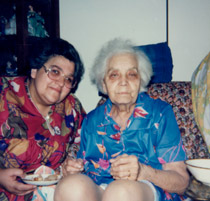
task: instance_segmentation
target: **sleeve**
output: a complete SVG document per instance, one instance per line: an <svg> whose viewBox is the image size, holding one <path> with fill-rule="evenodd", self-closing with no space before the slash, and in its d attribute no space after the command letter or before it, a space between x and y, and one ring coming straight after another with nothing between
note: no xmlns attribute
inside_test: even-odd
<svg viewBox="0 0 210 201"><path fill-rule="evenodd" d="M0 77L0 112L0 168L5 168L4 161L4 155L6 151L9 146L9 140L5 140L5 136L9 135L8 133L10 128L8 122L9 118L8 120L9 114L8 109L5 98L5 88L7 88L8 84L9 83L4 82L4 78L2 77Z"/></svg>
<svg viewBox="0 0 210 201"><path fill-rule="evenodd" d="M82 125L81 135L81 139L80 148L77 154L77 158L81 158L84 159L85 152L86 150L86 145L87 145L86 141L87 143L86 136L87 120L87 118L85 118Z"/></svg>
<svg viewBox="0 0 210 201"><path fill-rule="evenodd" d="M178 161L182 161L186 159L186 156L181 136L174 113L170 105L167 105L163 110L160 116L161 116L160 120L158 124L158 138L156 148L156 152L158 156L158 158L161 164L166 163Z"/></svg>
<svg viewBox="0 0 210 201"><path fill-rule="evenodd" d="M70 140L70 143L68 151L68 156L75 158L76 158L78 150L79 150L80 144L80 137L82 124L83 120L86 115L86 113L79 100L74 96L74 101L75 99L73 112L74 114L74 124L73 135Z"/></svg>

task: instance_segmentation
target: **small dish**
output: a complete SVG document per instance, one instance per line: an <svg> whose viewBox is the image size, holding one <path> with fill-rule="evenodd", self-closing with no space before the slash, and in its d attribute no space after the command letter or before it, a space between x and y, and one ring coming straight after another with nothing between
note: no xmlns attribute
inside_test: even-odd
<svg viewBox="0 0 210 201"><path fill-rule="evenodd" d="M47 180L48 177L53 175L51 174L44 174L40 175L36 174L32 174L30 175L26 175L25 178L22 178L23 182L25 183L34 185L39 186L46 186L55 184L60 180L62 176L61 175L57 175L55 179L51 180ZM39 177L41 176L43 180L38 180L38 181L34 179Z"/></svg>

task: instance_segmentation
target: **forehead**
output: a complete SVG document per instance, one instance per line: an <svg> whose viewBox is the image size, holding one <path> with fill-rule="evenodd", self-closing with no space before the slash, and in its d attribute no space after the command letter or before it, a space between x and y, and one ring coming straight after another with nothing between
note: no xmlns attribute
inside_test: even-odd
<svg viewBox="0 0 210 201"><path fill-rule="evenodd" d="M117 54L113 56L109 59L107 63L107 67L108 69L112 68L116 68L121 66L121 67L125 66L123 67L130 67L134 68L135 66L137 69L138 65L138 62L136 56L136 55L129 53L120 53L122 54Z"/></svg>
<svg viewBox="0 0 210 201"><path fill-rule="evenodd" d="M69 65L67 64L74 63L64 57L59 55L54 55L56 56L53 56L50 58L49 59L46 63L55 64L60 64L58 63L62 64Z"/></svg>
<svg viewBox="0 0 210 201"><path fill-rule="evenodd" d="M75 66L74 62L70 61L64 57L62 56L61 56L57 55L59 56L54 56L49 59L46 63L47 64L50 66L56 66L64 71L64 72L69 73L73 73L74 71Z"/></svg>

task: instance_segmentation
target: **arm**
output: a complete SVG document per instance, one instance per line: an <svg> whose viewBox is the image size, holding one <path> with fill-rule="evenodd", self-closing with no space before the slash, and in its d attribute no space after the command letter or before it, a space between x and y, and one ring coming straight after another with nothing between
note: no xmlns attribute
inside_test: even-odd
<svg viewBox="0 0 210 201"><path fill-rule="evenodd" d="M152 182L156 185L169 192L178 193L178 194L183 193L188 185L189 181L189 176L185 166L184 161L186 159L186 155L184 149L178 125L173 111L170 105L165 106L163 105L161 113L162 115L158 122L159 124L157 131L158 131L158 137L155 145L156 149L156 153L159 161L162 166L162 170L154 169L150 167L146 167L143 165L140 166L141 169L139 177L147 178L148 180ZM159 112L156 113L159 114Z"/></svg>
<svg viewBox="0 0 210 201"><path fill-rule="evenodd" d="M66 176L69 174L75 174L79 173L84 170L83 160L81 159L76 159L77 153L79 151L80 145L80 135L81 127L84 117L86 114L79 101L75 96L75 110L77 111L77 115L75 116L74 131L74 140L72 145L70 145L69 149L68 156L62 165L62 171L64 176Z"/></svg>
<svg viewBox="0 0 210 201"><path fill-rule="evenodd" d="M153 145L155 148L155 154L157 155L157 159L162 167L162 170L159 170L150 166L145 165L139 162L137 157L133 155L128 156L127 154L122 155L115 159L111 159L112 166L111 173L115 179L120 179L141 180L145 179L153 183L163 189L169 192L178 193L183 193L188 185L189 181L189 176L184 163L185 157L185 152L184 152L180 134L173 111L170 107L166 107L162 109L162 114L160 119L156 118L158 123L157 131L158 131L157 139ZM157 111L157 116L160 116L158 112Z"/></svg>
<svg viewBox="0 0 210 201"><path fill-rule="evenodd" d="M86 115L86 113L82 106L80 102L75 96L71 95L73 98L74 99L69 101L73 101L72 105L74 105L73 111L74 109L75 111L73 112L77 114L75 115L74 116L74 125L72 141L70 142L71 144L68 151L68 156L71 158L76 158L78 152L80 147L80 134L83 120Z"/></svg>
<svg viewBox="0 0 210 201"><path fill-rule="evenodd" d="M112 164L111 173L115 180L116 179L127 179L136 181L136 180L140 181L141 180L147 180L158 186L168 192L181 194L184 192L188 185L189 181L189 175L186 169L186 167L183 161L167 163L163 165L163 170L161 170L155 169L150 166L145 165L138 162L138 158L136 157L137 156L124 154L114 159L109 160Z"/></svg>
<svg viewBox="0 0 210 201"><path fill-rule="evenodd" d="M138 180L147 180L151 182L168 192L182 194L185 190L187 187L189 183L189 175L186 169L186 166L183 161L179 161L181 162L175 162L167 163L163 165L163 170L158 170L146 165L140 164L140 169L138 177Z"/></svg>

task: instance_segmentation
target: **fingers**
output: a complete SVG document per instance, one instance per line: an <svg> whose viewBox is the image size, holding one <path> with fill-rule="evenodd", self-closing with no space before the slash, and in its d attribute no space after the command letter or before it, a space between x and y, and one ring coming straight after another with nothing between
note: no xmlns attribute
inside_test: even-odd
<svg viewBox="0 0 210 201"><path fill-rule="evenodd" d="M62 166L63 175L65 176L69 174L75 174L80 172L83 171L84 168L83 161L82 159L78 159L70 158L71 159L66 159Z"/></svg>
<svg viewBox="0 0 210 201"><path fill-rule="evenodd" d="M112 159L110 160L111 164L111 175L112 175L114 179L124 179L133 180L137 180L139 173L140 169L140 165L139 164L137 156L124 154L114 159Z"/></svg>
<svg viewBox="0 0 210 201"><path fill-rule="evenodd" d="M7 184L5 184L5 186L7 190L8 191L14 194L19 195L24 195L34 191L36 188L36 186L28 184L24 184L20 182L13 180L15 181L11 181Z"/></svg>
<svg viewBox="0 0 210 201"><path fill-rule="evenodd" d="M10 174L12 177L12 175L22 177L20 178L24 177L24 171L22 169L14 168Z"/></svg>
<svg viewBox="0 0 210 201"><path fill-rule="evenodd" d="M27 184L23 184L19 182L17 183L19 184L14 187L14 193L18 195L24 195L34 191L36 188L36 186Z"/></svg>
<svg viewBox="0 0 210 201"><path fill-rule="evenodd" d="M110 159L110 163L111 161L112 165L116 165L117 167L117 165L126 163L126 160L128 160L130 156L126 154L122 154L124 155L121 155L115 158Z"/></svg>

